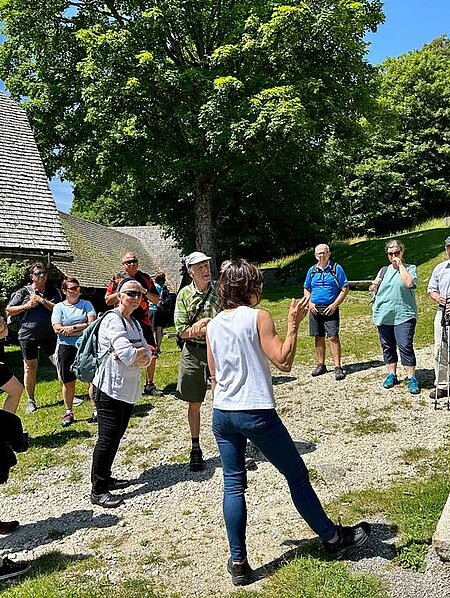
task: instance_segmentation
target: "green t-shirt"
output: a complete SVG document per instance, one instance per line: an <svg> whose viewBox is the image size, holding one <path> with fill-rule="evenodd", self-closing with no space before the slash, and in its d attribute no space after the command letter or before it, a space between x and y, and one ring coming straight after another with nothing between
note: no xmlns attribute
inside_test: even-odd
<svg viewBox="0 0 450 598"><path fill-rule="evenodd" d="M417 309L415 297L415 292L418 282L417 270L415 265L405 264L407 270L413 279L414 287L410 288L405 287L402 281L399 271L390 265L386 271L375 298L372 308L373 312L372 316L374 324L378 326L383 325L397 325L413 318L417 318Z"/></svg>

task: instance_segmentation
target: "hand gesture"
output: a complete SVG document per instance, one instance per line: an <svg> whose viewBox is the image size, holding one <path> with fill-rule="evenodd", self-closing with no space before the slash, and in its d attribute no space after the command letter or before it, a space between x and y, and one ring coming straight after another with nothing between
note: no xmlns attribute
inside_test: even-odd
<svg viewBox="0 0 450 598"><path fill-rule="evenodd" d="M402 264L402 260L401 257L395 256L393 257L392 258L392 264L393 268L398 270L400 265Z"/></svg>
<svg viewBox="0 0 450 598"><path fill-rule="evenodd" d="M288 330L296 332L298 329L300 323L305 317L308 311L308 299L305 297L299 300L291 299L291 302L288 315Z"/></svg>

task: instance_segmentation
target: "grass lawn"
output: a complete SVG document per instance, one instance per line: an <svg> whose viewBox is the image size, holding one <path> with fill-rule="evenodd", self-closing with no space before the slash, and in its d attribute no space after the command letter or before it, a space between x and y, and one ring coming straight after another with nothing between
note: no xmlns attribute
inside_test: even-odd
<svg viewBox="0 0 450 598"><path fill-rule="evenodd" d="M401 539L397 546L396 562L403 566L420 569L439 515L450 489L447 472L450 462L450 448L446 447L433 453L418 448L404 457L416 461L419 474L418 478L399 483L387 489L368 489L345 496L328 506L334 517L345 503L345 520L382 515L397 528ZM43 361L38 374L37 402L41 408L31 417L25 416L25 424L32 439L29 451L19 457L19 462L3 492L17 494L34 490L27 482L30 473L62 464L71 465L73 480L79 479L81 472L77 470L80 452L84 445L93 446L95 427L85 421L92 412L88 400L76 410L78 424L76 428L61 429L60 420L63 413L59 384L55 379L53 366ZM103 577L97 578L85 574L90 569L96 569L95 558L70 558L58 552L50 552L37 560L30 575L12 584L0 584L0 597L5 598L100 598L112 596L119 598L169 598L169 594L149 580L125 580L115 585ZM382 598L387 595L380 581L375 576L354 574L346 563L337 563L315 558L314 549L298 553L293 561L277 570L259 590L245 589L233 595L249 598L280 598L298 596L310 598ZM418 266L420 281L417 293L419 317L415 340L417 348L432 344L435 307L426 294L427 281L433 268L445 255L442 245L449 231L436 221L420 229L398 235L406 247L405 258ZM341 310L341 333L344 363L371 358L380 353L376 330L371 323L369 293L361 291L351 291ZM349 279L371 279L385 262L383 238L336 244L332 249L334 258L344 266ZM262 306L270 310L274 317L280 334L284 334L290 298L302 296L301 283L294 285L265 288ZM176 381L179 352L173 339L163 339L163 350L157 366L155 381L158 387L173 392ZM307 321L301 324L296 359L298 363L314 364L313 340L307 335ZM311 254L284 259L281 265L286 273L296 273L300 280L314 260ZM19 378L23 377L20 350L16 347L7 347L7 362ZM157 406L161 401L161 416L164 416L163 400L143 397L136 409L144 411L150 402ZM86 393L86 385L78 383L77 393ZM24 399L18 413L23 417ZM131 425L137 425L139 418L133 418Z"/></svg>

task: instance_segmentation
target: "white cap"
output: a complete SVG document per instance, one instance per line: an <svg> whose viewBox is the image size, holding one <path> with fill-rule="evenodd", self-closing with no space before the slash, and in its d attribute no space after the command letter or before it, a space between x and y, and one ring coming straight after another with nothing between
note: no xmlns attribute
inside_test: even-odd
<svg viewBox="0 0 450 598"><path fill-rule="evenodd" d="M185 263L187 267L189 267L195 264L202 262L211 260L211 257L210 257L199 251L195 251L188 255L185 259Z"/></svg>

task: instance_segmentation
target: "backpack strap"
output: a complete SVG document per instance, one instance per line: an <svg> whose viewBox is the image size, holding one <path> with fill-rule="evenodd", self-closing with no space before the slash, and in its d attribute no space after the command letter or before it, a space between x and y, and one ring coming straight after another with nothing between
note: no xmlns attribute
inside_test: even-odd
<svg viewBox="0 0 450 598"><path fill-rule="evenodd" d="M334 281L339 289L341 288L337 276L337 263L333 261L330 261L330 273ZM314 275L319 272L319 269L316 263L312 268L311 273L311 277L312 279Z"/></svg>

